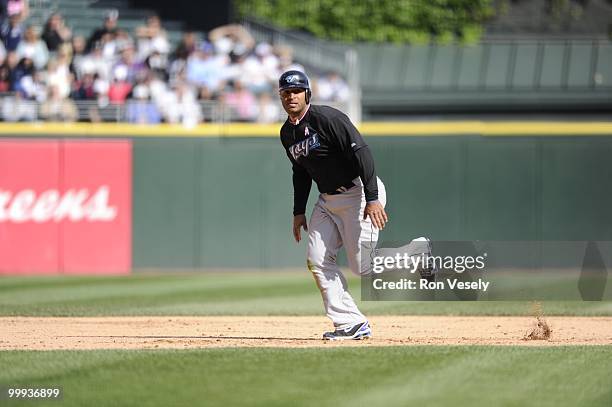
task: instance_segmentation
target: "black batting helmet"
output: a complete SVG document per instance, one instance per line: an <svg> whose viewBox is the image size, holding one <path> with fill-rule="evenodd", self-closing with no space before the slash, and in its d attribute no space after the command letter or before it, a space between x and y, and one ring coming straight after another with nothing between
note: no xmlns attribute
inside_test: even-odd
<svg viewBox="0 0 612 407"><path fill-rule="evenodd" d="M306 102L309 103L311 95L311 90L309 80L305 73L297 70L290 70L285 72L280 76L279 81L279 91L293 88L304 89L306 90Z"/></svg>

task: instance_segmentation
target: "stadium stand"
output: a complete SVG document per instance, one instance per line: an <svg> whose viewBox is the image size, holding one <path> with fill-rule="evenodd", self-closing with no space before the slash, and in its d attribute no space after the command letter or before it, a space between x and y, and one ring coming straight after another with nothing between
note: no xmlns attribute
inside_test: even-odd
<svg viewBox="0 0 612 407"><path fill-rule="evenodd" d="M1 119L9 121L21 120L140 121L182 123L191 126L201 122L246 121L275 122L283 118L275 96L275 79L282 70L295 67L304 68L313 76L314 94L318 101L342 107L355 120L397 118L426 114L478 114L524 112L609 112L612 107L612 44L609 35L612 7L609 1L571 2L556 11L548 0L496 2L497 16L487 24L483 39L475 44L445 43L414 44L340 43L316 38L305 32L287 30L246 16L239 25L227 25L206 33L188 30L182 21L159 19L152 9L132 7L128 0L33 0L25 3L27 18L20 22L7 11L2 23L2 37L5 50L1 50L0 89L3 93ZM53 114L40 110L49 97L57 99ZM39 39L41 35L48 48L48 57ZM70 39L70 45L62 45L64 37Z"/></svg>
<svg viewBox="0 0 612 407"><path fill-rule="evenodd" d="M4 92L2 99L2 119L6 121L127 121L137 123L180 123L190 127L202 122L240 121L270 123L284 118L276 98L276 81L282 71L293 68L304 68L293 62L293 50L283 45L275 46L254 39L250 32L240 25L226 25L204 33L185 30L180 21L162 21L152 10L132 9L126 0L106 0L94 2L79 0L34 0L26 13L6 10L1 37L6 49L3 53L0 86ZM314 95L330 105L347 103L349 88L337 72L320 69L314 79Z"/></svg>

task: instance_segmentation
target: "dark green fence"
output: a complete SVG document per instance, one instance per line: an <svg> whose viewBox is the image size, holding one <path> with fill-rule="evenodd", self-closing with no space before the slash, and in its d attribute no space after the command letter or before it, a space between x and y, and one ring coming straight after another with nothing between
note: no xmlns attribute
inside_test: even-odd
<svg viewBox="0 0 612 407"><path fill-rule="evenodd" d="M612 240L612 135L606 136L559 137L549 136L491 137L471 136L405 137L367 137L375 156L379 175L387 185L390 222L380 237L383 242L406 242L423 234L439 240ZM304 265L305 243L295 245L290 233L292 198L290 166L278 140L274 138L134 138L134 156L133 258L135 268L280 267ZM310 204L316 199L316 188L312 189Z"/></svg>

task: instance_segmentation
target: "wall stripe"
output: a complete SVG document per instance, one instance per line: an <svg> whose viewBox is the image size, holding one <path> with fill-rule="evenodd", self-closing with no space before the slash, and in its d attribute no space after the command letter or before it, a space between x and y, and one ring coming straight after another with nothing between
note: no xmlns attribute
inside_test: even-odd
<svg viewBox="0 0 612 407"><path fill-rule="evenodd" d="M240 124L202 124L192 128L186 128L180 125L163 124L159 125L143 125L120 123L103 123L97 124L81 123L0 123L0 136L69 136L150 137L274 137L278 137L280 125ZM449 122L364 122L358 128L366 136L450 136L471 135L494 136L579 136L612 135L612 122L491 122L469 121L451 121Z"/></svg>

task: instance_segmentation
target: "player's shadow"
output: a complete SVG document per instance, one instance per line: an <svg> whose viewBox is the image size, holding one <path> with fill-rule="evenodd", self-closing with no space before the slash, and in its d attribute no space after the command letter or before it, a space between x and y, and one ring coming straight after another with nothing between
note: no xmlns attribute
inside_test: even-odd
<svg viewBox="0 0 612 407"><path fill-rule="evenodd" d="M587 244L578 283L578 287L582 300L587 301L601 301L604 296L608 274L605 262L598 247L598 243L590 240Z"/></svg>

